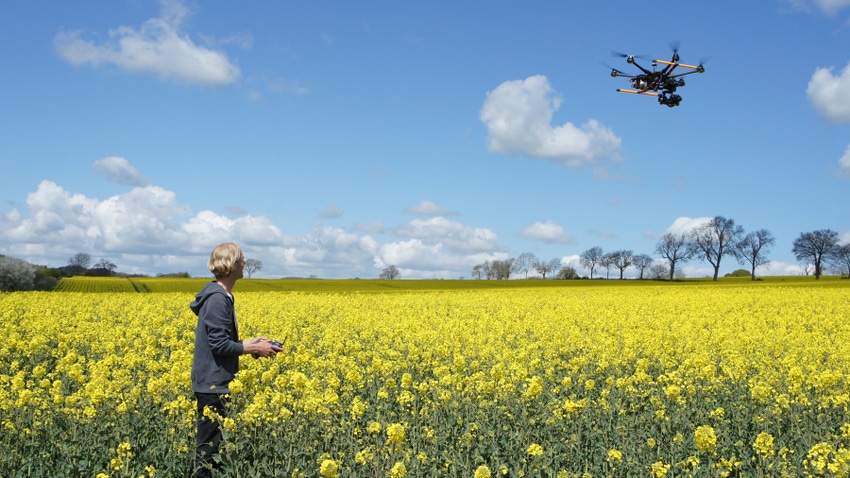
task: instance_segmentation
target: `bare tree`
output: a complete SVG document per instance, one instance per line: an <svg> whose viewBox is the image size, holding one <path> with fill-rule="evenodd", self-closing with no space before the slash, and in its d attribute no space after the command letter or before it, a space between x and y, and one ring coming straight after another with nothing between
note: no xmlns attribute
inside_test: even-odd
<svg viewBox="0 0 850 478"><path fill-rule="evenodd" d="M562 260L561 258L556 257L551 259L550 259L548 263L550 272L553 277L557 271L561 268L561 264Z"/></svg>
<svg viewBox="0 0 850 478"><path fill-rule="evenodd" d="M624 270L631 266L634 260L634 253L630 250L621 250L613 252L611 256L612 260L612 265L618 269L620 273L619 279L623 280L624 276Z"/></svg>
<svg viewBox="0 0 850 478"><path fill-rule="evenodd" d="M537 260L537 258L534 254L529 252L525 252L518 257L513 264L513 267L516 272L524 272L526 280L528 277L528 271L535 267L533 266Z"/></svg>
<svg viewBox="0 0 850 478"><path fill-rule="evenodd" d="M490 263L490 265L494 278L498 280L509 279L511 273L514 268L515 258L510 258L505 260L495 260Z"/></svg>
<svg viewBox="0 0 850 478"><path fill-rule="evenodd" d="M248 275L249 280L254 272L262 270L263 266L262 261L255 259L246 259L245 264L244 270Z"/></svg>
<svg viewBox="0 0 850 478"><path fill-rule="evenodd" d="M638 269L639 273L639 279L644 279L644 274L648 267L650 267L654 259L650 256L646 254L640 254L633 257L633 265Z"/></svg>
<svg viewBox="0 0 850 478"><path fill-rule="evenodd" d="M493 264L493 261L486 261L483 265L484 276L485 276L487 280L496 279L496 269Z"/></svg>
<svg viewBox="0 0 850 478"><path fill-rule="evenodd" d="M651 279L659 280L667 278L669 274L669 268L664 264L659 263L651 266L649 271Z"/></svg>
<svg viewBox="0 0 850 478"><path fill-rule="evenodd" d="M546 278L547 273L554 272L559 268L561 262L560 258L553 258L552 260L546 261L539 260L534 262L533 266L536 271L542 275L543 279L547 279Z"/></svg>
<svg viewBox="0 0 850 478"><path fill-rule="evenodd" d="M583 252L580 256L579 263L584 267L590 270L590 278L593 279L594 270L600 263L604 257L604 253L601 247L595 246Z"/></svg>
<svg viewBox="0 0 850 478"><path fill-rule="evenodd" d="M472 269L472 277L479 280L481 279L484 273L484 265L482 264L476 264Z"/></svg>
<svg viewBox="0 0 850 478"><path fill-rule="evenodd" d="M832 257L838 245L838 233L828 229L802 233L794 240L792 251L798 261L807 261L814 265L814 273L816 280L822 275L824 262Z"/></svg>
<svg viewBox="0 0 850 478"><path fill-rule="evenodd" d="M91 255L87 253L83 252L79 252L72 256L69 260L69 265L72 270L72 274L80 274L87 269L91 262Z"/></svg>
<svg viewBox="0 0 850 478"><path fill-rule="evenodd" d="M691 233L691 240L707 261L713 266L714 270L713 280L717 282L721 261L724 255L732 254L736 253L735 245L744 233L743 228L739 225L735 225L734 219L728 219L722 216L716 216L707 223L695 229Z"/></svg>
<svg viewBox="0 0 850 478"><path fill-rule="evenodd" d="M677 263L688 262L697 252L688 240L688 235L684 233L677 235L670 233L665 233L656 245L655 251L663 258L667 260L669 265L668 271L669 273L669 280L672 281L675 276L675 268Z"/></svg>
<svg viewBox="0 0 850 478"><path fill-rule="evenodd" d="M765 229L760 230L749 233L740 240L736 245L736 255L741 263L749 263L751 267L751 279L756 280L755 272L757 267L764 265L768 263L767 254L772 246L775 244L775 239L771 233Z"/></svg>
<svg viewBox="0 0 850 478"><path fill-rule="evenodd" d="M389 280L393 280L400 277L400 272L398 268L394 265L390 265L382 270L381 274L379 275L379 279Z"/></svg>
<svg viewBox="0 0 850 478"><path fill-rule="evenodd" d="M849 279L850 277L850 244L838 245L831 257L831 262L838 270L841 275L846 271Z"/></svg>
<svg viewBox="0 0 850 478"><path fill-rule="evenodd" d="M117 269L117 265L106 259L101 259L96 265L95 263L95 268L102 269L106 270L109 275L113 275L116 269Z"/></svg>
<svg viewBox="0 0 850 478"><path fill-rule="evenodd" d="M600 266L606 268L606 279L610 279L610 269L614 263L614 257L615 253L614 252L610 253L605 253L600 261Z"/></svg>

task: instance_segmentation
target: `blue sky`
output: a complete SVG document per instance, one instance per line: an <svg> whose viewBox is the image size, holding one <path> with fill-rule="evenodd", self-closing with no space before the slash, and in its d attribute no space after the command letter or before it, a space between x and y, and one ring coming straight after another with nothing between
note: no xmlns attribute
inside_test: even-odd
<svg viewBox="0 0 850 478"><path fill-rule="evenodd" d="M747 231L767 228L777 239L762 274L801 274L790 248L801 232L830 228L850 242L850 217L845 209L850 178L850 0L670 2L441 1L216 2L132 0L71 2L9 1L0 10L0 160L4 172L0 208L0 253L57 268L79 251L114 262L122 272L152 274L185 271L205 277L208 253L219 242L236 241L265 267L254 277L372 278L392 264L408 279L470 277L473 265L530 253L577 267L577 256L591 247L651 254L662 233L681 231L717 214L732 219ZM612 50L669 60L671 42L679 42L682 63L705 63L706 73L687 77L679 108L662 107L653 98L616 93L628 80L609 77L610 67L633 72ZM693 260L683 269L690 278L710 274L709 264ZM742 267L731 258L724 258L721 274Z"/></svg>

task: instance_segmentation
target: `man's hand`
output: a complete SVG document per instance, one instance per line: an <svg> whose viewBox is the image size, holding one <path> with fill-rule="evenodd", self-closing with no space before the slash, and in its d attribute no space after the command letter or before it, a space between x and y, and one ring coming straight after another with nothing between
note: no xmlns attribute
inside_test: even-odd
<svg viewBox="0 0 850 478"><path fill-rule="evenodd" d="M243 342L244 353L250 353L255 357L272 357L282 350L282 348L272 344L267 337L262 336Z"/></svg>

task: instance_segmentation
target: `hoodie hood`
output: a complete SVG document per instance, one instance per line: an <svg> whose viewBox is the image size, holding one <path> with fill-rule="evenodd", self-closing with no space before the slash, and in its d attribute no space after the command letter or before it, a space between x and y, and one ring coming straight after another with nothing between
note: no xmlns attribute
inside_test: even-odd
<svg viewBox="0 0 850 478"><path fill-rule="evenodd" d="M190 303L190 309L194 312L196 316L199 315L201 309L205 302L211 297L217 294L219 294L230 297L222 287L214 281L209 281L200 292L195 295L195 300Z"/></svg>

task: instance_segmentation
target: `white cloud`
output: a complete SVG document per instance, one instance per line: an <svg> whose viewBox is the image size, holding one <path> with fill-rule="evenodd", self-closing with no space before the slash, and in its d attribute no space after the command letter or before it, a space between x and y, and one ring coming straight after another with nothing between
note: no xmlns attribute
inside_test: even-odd
<svg viewBox="0 0 850 478"><path fill-rule="evenodd" d="M425 244L444 246L452 250L466 253L498 249L498 237L493 231L483 228L471 228L442 217L435 217L427 219L415 219L408 224L396 228L396 234L400 236L420 240Z"/></svg>
<svg viewBox="0 0 850 478"><path fill-rule="evenodd" d="M95 162L92 167L94 171L105 176L107 180L118 184L134 186L145 186L149 184L142 174L124 158L120 157L107 157Z"/></svg>
<svg viewBox="0 0 850 478"><path fill-rule="evenodd" d="M137 250L153 251L161 247L167 248L188 238L175 225L174 219L187 213L187 209L177 203L174 193L155 186L138 187L125 194L114 196L102 201L79 194L72 194L51 181L42 181L37 190L28 195L27 202L30 212L30 218L22 218L18 213L0 218L2 241L19 244L72 246L77 250L110 251Z"/></svg>
<svg viewBox="0 0 850 478"><path fill-rule="evenodd" d="M839 10L846 7L850 6L850 0L814 0L814 3L822 10L826 13L831 15L835 14Z"/></svg>
<svg viewBox="0 0 850 478"><path fill-rule="evenodd" d="M488 144L490 151L509 155L522 154L537 158L545 158L572 167L579 167L604 160L621 161L621 140L612 131L592 118L579 128L570 122L556 126L551 124L553 113L559 109L563 99L555 94L545 76L537 75L521 80L507 81L488 93L480 114L480 120L488 127Z"/></svg>
<svg viewBox="0 0 850 478"><path fill-rule="evenodd" d="M234 218L208 210L193 214L188 207L178 203L175 193L153 185L136 187L127 192L101 200L68 191L52 181L44 181L27 197L28 217L16 209L0 216L0 253L55 267L67 264L68 258L81 250L97 258L105 258L117 264L120 272L147 274L187 271L196 276L209 274L205 267L209 252L218 243L233 241L239 243L248 257L262 260L265 268L255 277L377 277L380 264L396 264L407 278L454 278L464 275L476 264L490 260L507 258L508 254L499 250L496 234L487 229L471 228L441 217L415 220L395 231L408 239L382 245L364 233L366 229L384 233L383 223L373 223L352 231L317 224L308 235L296 235L283 232L268 217L245 215Z"/></svg>
<svg viewBox="0 0 850 478"><path fill-rule="evenodd" d="M230 61L224 52L212 50L195 44L181 28L185 17L190 13L182 2L164 1L161 18L152 18L144 22L138 30L124 25L109 31L109 39L101 44L83 39L81 31L65 31L57 33L54 38L54 47L61 57L75 66L88 65L112 65L131 72L153 74L161 77L204 86L222 86L234 83L241 77L240 69Z"/></svg>
<svg viewBox="0 0 850 478"><path fill-rule="evenodd" d="M395 229L397 235L408 239L384 244L380 246L373 259L374 267L380 270L390 265L398 267L403 278L454 278L466 275L475 265L494 260L503 260L508 258L508 253L500 251L497 235L489 229L468 227L440 216L427 219L416 219Z"/></svg>
<svg viewBox="0 0 850 478"><path fill-rule="evenodd" d="M574 239L568 235L560 225L553 223L550 219L544 223L540 222L536 222L525 229L521 235L523 237L529 239L541 241L546 243L573 244L575 243Z"/></svg>
<svg viewBox="0 0 850 478"><path fill-rule="evenodd" d="M823 120L830 123L845 122L850 122L850 62L838 76L833 75L833 68L818 68L813 75L808 85L807 92L808 99Z"/></svg>
<svg viewBox="0 0 850 478"><path fill-rule="evenodd" d="M818 8L828 15L833 15L837 13L840 9L850 6L850 0L812 0L812 3Z"/></svg>
<svg viewBox="0 0 850 478"><path fill-rule="evenodd" d="M671 233L675 235L685 234L695 229L704 225L713 219L710 217L700 217L696 218L684 217L679 217L674 221L672 225L665 230L665 233Z"/></svg>
<svg viewBox="0 0 850 478"><path fill-rule="evenodd" d="M843 155L839 160L839 175L843 177L850 178L850 146L848 146Z"/></svg>
<svg viewBox="0 0 850 478"><path fill-rule="evenodd" d="M841 9L850 5L850 0L780 0L785 4L789 5L793 9L807 12L811 12L813 6L830 16L834 15Z"/></svg>
<svg viewBox="0 0 850 478"><path fill-rule="evenodd" d="M343 211L337 204L333 203L329 203L325 208L320 214L320 217L325 218L337 218L343 216Z"/></svg>
<svg viewBox="0 0 850 478"><path fill-rule="evenodd" d="M412 239L405 241L385 244L381 246L374 259L375 268L380 270L390 265L394 265L400 269L403 278L453 278L472 270L475 265L494 260L503 260L508 258L508 253L490 252L484 252L473 254L455 254L450 251L441 243L435 243L429 244L419 239Z"/></svg>
<svg viewBox="0 0 850 478"><path fill-rule="evenodd" d="M411 206L404 209L404 213L435 216L443 216L457 214L445 207L437 204L429 200L424 200L414 206Z"/></svg>

